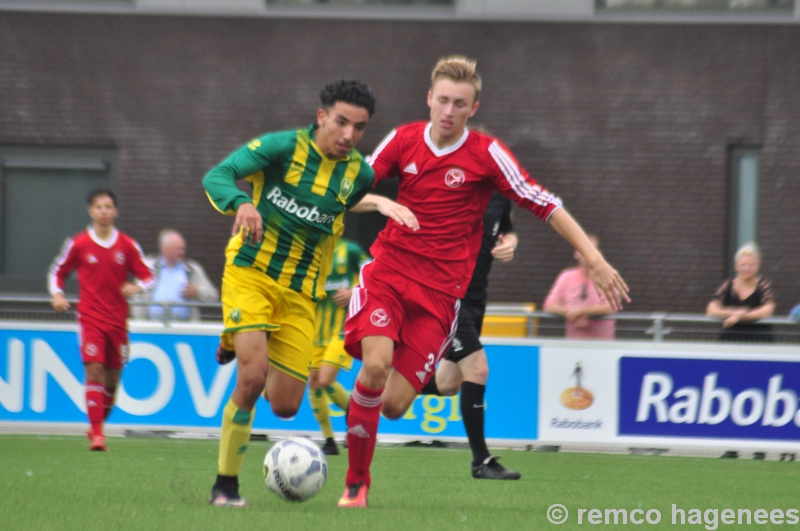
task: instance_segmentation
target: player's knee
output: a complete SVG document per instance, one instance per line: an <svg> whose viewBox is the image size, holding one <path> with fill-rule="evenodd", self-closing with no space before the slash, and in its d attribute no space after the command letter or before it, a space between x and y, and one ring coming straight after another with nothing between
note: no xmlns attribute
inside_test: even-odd
<svg viewBox="0 0 800 531"><path fill-rule="evenodd" d="M461 383L461 379L448 379L440 382L438 379L437 381L437 385L440 395L445 396L452 396L458 393L460 389Z"/></svg>
<svg viewBox="0 0 800 531"><path fill-rule="evenodd" d="M365 359L363 362L361 372L367 376L372 381L380 381L384 382L387 379L391 369L391 357L388 361L376 356L369 359Z"/></svg>
<svg viewBox="0 0 800 531"><path fill-rule="evenodd" d="M261 395L265 388L266 376L257 372L252 372L250 373L241 375L237 381L237 385L241 390L244 395L255 400Z"/></svg>
<svg viewBox="0 0 800 531"><path fill-rule="evenodd" d="M293 417L298 413L299 407L294 405L288 404L282 404L271 402L272 412L278 417L284 419L289 419Z"/></svg>
<svg viewBox="0 0 800 531"><path fill-rule="evenodd" d="M488 365L481 365L474 368L471 372L469 380L474 382L479 383L485 384L488 379L489 371Z"/></svg>
<svg viewBox="0 0 800 531"><path fill-rule="evenodd" d="M408 404L400 404L396 402L383 402L381 405L381 414L388 419L392 420L401 418L406 412L408 408Z"/></svg>
<svg viewBox="0 0 800 531"><path fill-rule="evenodd" d="M319 387L322 388L326 388L331 386L335 380L335 375L329 376L324 374L320 376L319 381Z"/></svg>
<svg viewBox="0 0 800 531"><path fill-rule="evenodd" d="M489 367L485 360L476 360L477 362L468 365L462 368L463 374L463 380L469 381L475 383L484 384L487 382L489 374Z"/></svg>
<svg viewBox="0 0 800 531"><path fill-rule="evenodd" d="M318 370L312 370L309 374L308 385L309 389L314 390L321 389L328 386L323 383Z"/></svg>
<svg viewBox="0 0 800 531"><path fill-rule="evenodd" d="M85 366L85 370L86 380L89 382L105 382L105 375L106 371L103 365L99 363L87 363Z"/></svg>

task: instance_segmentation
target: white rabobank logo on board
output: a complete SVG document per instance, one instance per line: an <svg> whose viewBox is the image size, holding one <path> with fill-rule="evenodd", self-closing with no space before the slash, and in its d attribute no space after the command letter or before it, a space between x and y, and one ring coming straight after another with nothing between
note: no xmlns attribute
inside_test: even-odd
<svg viewBox="0 0 800 531"><path fill-rule="evenodd" d="M620 397L619 434L624 435L645 435L686 436L800 440L800 401L797 396L800 385L800 362L715 359L699 359L622 357L620 361Z"/></svg>
<svg viewBox="0 0 800 531"><path fill-rule="evenodd" d="M777 374L771 377L764 385L743 390L735 395L727 388L718 386L718 373L709 373L704 377L702 388L688 386L675 389L671 375L663 373L648 373L642 380L636 418L637 422L645 422L653 415L658 422L712 424L719 424L729 418L735 425L748 426L758 422L764 426L783 426L793 421L795 425L800 426L800 411L798 411L798 398L795 390L782 388L783 375Z"/></svg>

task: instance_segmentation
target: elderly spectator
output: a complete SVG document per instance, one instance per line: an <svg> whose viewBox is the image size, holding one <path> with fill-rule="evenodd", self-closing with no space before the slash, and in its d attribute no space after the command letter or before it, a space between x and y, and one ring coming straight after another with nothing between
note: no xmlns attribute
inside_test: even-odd
<svg viewBox="0 0 800 531"><path fill-rule="evenodd" d="M793 308L792 309L789 314L789 318L796 322L800 322L800 303Z"/></svg>
<svg viewBox="0 0 800 531"><path fill-rule="evenodd" d="M548 312L564 316L566 322L565 337L572 339L614 339L615 333L615 321L609 320L591 319L613 313L612 307L604 297L597 292L591 280L588 265L581 253L574 251L573 256L577 263L576 267L566 269L560 273L550 291L543 305L543 309ZM590 240L594 246L599 248L599 239L594 235L589 235Z"/></svg>
<svg viewBox="0 0 800 531"><path fill-rule="evenodd" d="M160 253L158 257L149 256L145 258L156 279L156 286L151 292L138 296L133 300L140 302L176 303L193 301L206 302L215 302L219 300L219 293L211 283L202 266L195 261L186 258L186 242L178 231L171 229L163 229L158 236ZM133 318L161 320L164 318L164 306L154 305L137 305L133 307ZM200 309L183 306L171 306L171 319L200 321Z"/></svg>
<svg viewBox="0 0 800 531"><path fill-rule="evenodd" d="M776 307L771 284L759 275L761 256L757 246L753 243L744 244L737 252L734 261L736 276L724 282L717 291L713 299L707 306L706 315L723 319L721 341L738 341L767 342L772 341L771 325L752 323L755 321L772 316Z"/></svg>

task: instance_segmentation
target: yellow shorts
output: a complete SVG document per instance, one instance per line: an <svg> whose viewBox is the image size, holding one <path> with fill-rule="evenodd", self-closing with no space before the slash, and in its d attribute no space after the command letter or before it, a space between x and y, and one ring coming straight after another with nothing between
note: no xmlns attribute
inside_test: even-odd
<svg viewBox="0 0 800 531"><path fill-rule="evenodd" d="M323 363L342 369L349 371L352 365L353 359L344 349L344 343L343 339L334 339L326 346L314 346L311 362L310 369L318 370Z"/></svg>
<svg viewBox="0 0 800 531"><path fill-rule="evenodd" d="M313 345L315 314L315 303L300 293L280 285L265 274L253 268L226 264L223 276L221 294L224 326L221 341L224 348L233 350L233 337L236 333L262 330L268 332L268 346L269 364L275 368L306 383Z"/></svg>

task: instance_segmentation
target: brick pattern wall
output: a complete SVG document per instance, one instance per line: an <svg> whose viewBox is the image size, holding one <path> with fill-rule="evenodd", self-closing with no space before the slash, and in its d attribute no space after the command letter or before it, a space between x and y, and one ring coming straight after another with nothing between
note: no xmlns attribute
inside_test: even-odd
<svg viewBox="0 0 800 531"><path fill-rule="evenodd" d="M323 83L343 77L357 77L369 83L378 97L378 109L360 146L368 154L394 125L427 117L425 95L431 67L442 54L463 53L476 58L484 78L482 106L474 120L504 140L532 175L563 198L566 206L590 232L598 234L605 254L627 279L634 299L628 310L701 312L726 273L728 147L735 144L762 145L759 241L764 253L763 273L773 281L781 314L800 301L800 97L800 26L515 23L400 22L25 13L0 11L0 145L116 147L119 153L121 214L118 225L155 253L157 231L168 225L186 233L190 255L202 262L213 279L218 279L231 220L213 211L199 182L208 169L235 148L261 133L311 123ZM522 242L515 262L494 265L489 300L542 302L558 271L573 264L570 247L544 224L517 208L515 222ZM348 233L366 240L376 233L372 217L353 224Z"/></svg>

